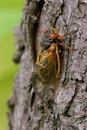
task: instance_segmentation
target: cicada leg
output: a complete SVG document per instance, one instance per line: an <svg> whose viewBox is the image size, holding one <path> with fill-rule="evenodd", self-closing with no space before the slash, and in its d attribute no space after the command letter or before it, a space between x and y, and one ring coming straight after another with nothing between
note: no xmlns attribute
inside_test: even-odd
<svg viewBox="0 0 87 130"><path fill-rule="evenodd" d="M58 49L58 45L56 48L56 52L58 63L58 67L57 76L59 76L60 72L60 59Z"/></svg>
<svg viewBox="0 0 87 130"><path fill-rule="evenodd" d="M59 35L58 38L59 41L62 41L65 36L70 35L72 34L68 32L69 33L67 33L63 35Z"/></svg>
<svg viewBox="0 0 87 130"><path fill-rule="evenodd" d="M37 55L36 63L38 63L39 59L40 60L41 48L40 48Z"/></svg>
<svg viewBox="0 0 87 130"><path fill-rule="evenodd" d="M49 28L54 32L54 34L58 35L58 30L52 27Z"/></svg>
<svg viewBox="0 0 87 130"><path fill-rule="evenodd" d="M62 43L58 43L59 45L69 50L77 50L75 49L74 48Z"/></svg>

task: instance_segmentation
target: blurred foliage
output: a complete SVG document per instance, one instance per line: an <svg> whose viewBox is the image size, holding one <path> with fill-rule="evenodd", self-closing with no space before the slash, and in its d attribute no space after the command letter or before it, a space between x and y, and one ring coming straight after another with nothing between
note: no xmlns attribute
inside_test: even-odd
<svg viewBox="0 0 87 130"><path fill-rule="evenodd" d="M0 1L0 130L6 130L7 128L7 116L6 114L8 110L7 105L6 103L8 98L11 96L13 83L14 77L17 71L18 67L19 66L15 65L14 64L12 61L12 57L14 53L15 49L14 45L14 41L13 28L17 25L18 25L21 19L22 15L22 9L24 5L24 0L17 0L11 1L13 0L9 0L5 1Z"/></svg>
<svg viewBox="0 0 87 130"><path fill-rule="evenodd" d="M16 9L17 7L17 9L21 8L22 9L21 7L23 7L24 1L25 0L12 0L14 1L10 0L6 0L6 2L4 1L0 1L0 8L9 9Z"/></svg>

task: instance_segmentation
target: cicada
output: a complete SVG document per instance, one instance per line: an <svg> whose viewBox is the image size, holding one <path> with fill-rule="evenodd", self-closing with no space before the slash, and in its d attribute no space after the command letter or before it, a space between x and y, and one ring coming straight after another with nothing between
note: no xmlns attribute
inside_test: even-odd
<svg viewBox="0 0 87 130"><path fill-rule="evenodd" d="M59 51L59 46L61 46L65 47L69 49L73 49L71 47L67 46L66 47L63 43L62 45L62 38L63 40L64 36L70 34L68 33L64 35L58 35L58 31L54 28L52 27L50 28L52 32L51 35L50 33L48 38L45 42L42 47L40 47L37 57L36 63L35 66L35 72L37 76L40 80L42 82L45 84L55 84L56 81L57 83L60 73L60 58L59 53L60 49Z"/></svg>

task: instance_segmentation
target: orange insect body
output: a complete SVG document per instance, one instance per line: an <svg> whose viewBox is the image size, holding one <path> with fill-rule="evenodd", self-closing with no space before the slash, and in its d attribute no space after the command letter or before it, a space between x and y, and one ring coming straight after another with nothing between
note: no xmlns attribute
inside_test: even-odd
<svg viewBox="0 0 87 130"><path fill-rule="evenodd" d="M57 47L61 46L64 47L68 49L72 49L72 48L63 44L62 43L62 39L63 39L65 35L58 35L58 31L55 28L51 27L51 30L55 33L51 33L50 35L50 39L48 39L44 45L45 47L43 48L42 46L40 49L38 53L38 54L35 66L35 72L37 76L44 84L48 84L53 83L59 78L60 70L60 61L59 52L59 48ZM43 30L44 32L47 30Z"/></svg>
<svg viewBox="0 0 87 130"><path fill-rule="evenodd" d="M55 34L50 34L50 38L52 39L56 39L57 37L57 35Z"/></svg>

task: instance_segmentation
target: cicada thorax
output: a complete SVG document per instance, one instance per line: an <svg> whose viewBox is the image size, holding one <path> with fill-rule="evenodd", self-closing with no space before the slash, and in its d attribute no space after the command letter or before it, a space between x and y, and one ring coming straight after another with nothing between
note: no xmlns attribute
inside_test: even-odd
<svg viewBox="0 0 87 130"><path fill-rule="evenodd" d="M41 48L40 48L37 59L35 66L35 72L37 75L37 76L44 84L48 84L53 83L56 81L57 81L60 70L60 62L58 50L58 47L55 41L56 40L54 40L50 38L49 37Z"/></svg>

